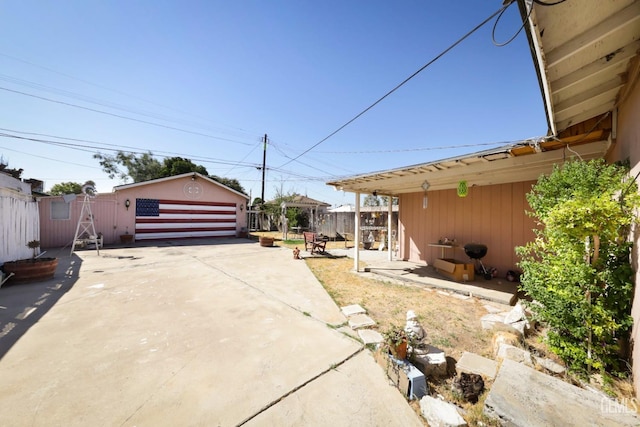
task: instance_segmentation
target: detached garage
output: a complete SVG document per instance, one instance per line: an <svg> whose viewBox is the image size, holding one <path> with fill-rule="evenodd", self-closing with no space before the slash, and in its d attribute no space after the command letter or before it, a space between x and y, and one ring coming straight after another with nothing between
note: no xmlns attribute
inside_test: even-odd
<svg viewBox="0 0 640 427"><path fill-rule="evenodd" d="M198 173L188 173L179 175L142 182L117 186L112 193L101 193L89 199L90 206L94 221L96 233L103 235L104 244L118 243L123 235L133 235L134 240L146 240L213 237L235 237L244 235L247 226L246 211L248 196L215 181ZM68 197L44 197L40 199L41 243L43 247L56 247L70 245L73 241L85 198L81 195L72 200Z"/></svg>

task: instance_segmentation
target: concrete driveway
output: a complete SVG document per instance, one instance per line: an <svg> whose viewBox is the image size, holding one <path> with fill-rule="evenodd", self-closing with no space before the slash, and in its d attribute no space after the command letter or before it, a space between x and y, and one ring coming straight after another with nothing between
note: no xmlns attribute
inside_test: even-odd
<svg viewBox="0 0 640 427"><path fill-rule="evenodd" d="M343 425L421 426L420 420L361 344L333 327L346 320L302 260L294 260L289 249L260 247L257 243L236 239L189 242L171 242L101 250L100 257L93 251L80 251L69 257L68 249L55 255L61 259L55 280L0 288L0 426L126 426Z"/></svg>

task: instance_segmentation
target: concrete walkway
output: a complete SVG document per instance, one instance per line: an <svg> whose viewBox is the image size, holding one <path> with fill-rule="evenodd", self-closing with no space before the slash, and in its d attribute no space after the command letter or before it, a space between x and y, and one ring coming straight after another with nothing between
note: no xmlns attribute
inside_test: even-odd
<svg viewBox="0 0 640 427"><path fill-rule="evenodd" d="M480 277L473 281L465 282L458 282L450 280L437 272L434 267L425 264L399 260L388 261L388 251L360 250L360 260L367 265L364 271L414 284L440 289L446 291L472 296L506 305L513 305L517 291L517 284L503 278L497 277L490 280L486 280ZM332 255L354 257L354 248L348 249L337 249L329 251Z"/></svg>
<svg viewBox="0 0 640 427"><path fill-rule="evenodd" d="M422 422L362 345L334 328L346 320L303 261L293 260L290 249L260 247L256 242L218 239L209 241L145 243L129 248L102 249L100 255L88 250L68 256L68 248L58 253L59 264L55 279L44 282L1 287L0 292L0 403L0 426L114 426L202 425L221 426L250 425L338 425L421 426Z"/></svg>

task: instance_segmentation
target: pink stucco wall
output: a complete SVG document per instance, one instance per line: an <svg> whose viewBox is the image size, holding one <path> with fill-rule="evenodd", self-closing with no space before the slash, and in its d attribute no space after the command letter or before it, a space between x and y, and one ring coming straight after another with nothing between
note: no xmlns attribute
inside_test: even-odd
<svg viewBox="0 0 640 427"><path fill-rule="evenodd" d="M237 219L236 223L237 235L247 227L246 206L247 199L223 186L204 178L197 178L194 182L190 177L163 180L116 190L115 192L100 194L91 200L91 208L97 233L103 233L105 245L119 242L119 236L128 232L134 235L135 225L135 198L141 198L175 200L194 200L188 189L196 182L199 186L199 191L196 200L204 202L220 202L236 204ZM82 206L83 197L79 196L75 201L71 202L71 218L67 220L52 220L51 215L51 202L56 201L61 202L63 197L44 197L40 201L41 247L60 247L72 244ZM128 210L124 204L128 198L131 204Z"/></svg>
<svg viewBox="0 0 640 427"><path fill-rule="evenodd" d="M529 207L525 196L535 182L517 183L477 187L470 187L467 197L462 198L457 196L456 190L429 191L427 208L423 209L423 192L400 196L399 234L400 242L400 257L407 260L432 264L435 259L441 257L441 248L428 246L444 238L455 239L460 247L445 250L445 257L470 262L462 247L467 243L481 243L487 245L488 253L482 260L485 266L497 267L500 275L505 275L508 270L515 269L518 260L515 253L514 248L534 239L534 221L524 213Z"/></svg>

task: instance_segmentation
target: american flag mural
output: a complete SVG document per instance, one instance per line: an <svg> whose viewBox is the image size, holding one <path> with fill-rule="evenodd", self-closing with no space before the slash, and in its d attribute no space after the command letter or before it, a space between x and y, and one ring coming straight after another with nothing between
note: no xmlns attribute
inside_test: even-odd
<svg viewBox="0 0 640 427"><path fill-rule="evenodd" d="M189 201L183 201L137 198L136 203L136 217L135 236L136 240L175 238L204 237L234 237L236 233L236 203Z"/></svg>

